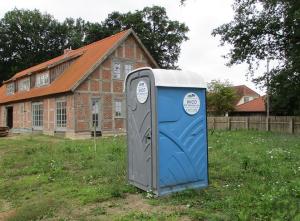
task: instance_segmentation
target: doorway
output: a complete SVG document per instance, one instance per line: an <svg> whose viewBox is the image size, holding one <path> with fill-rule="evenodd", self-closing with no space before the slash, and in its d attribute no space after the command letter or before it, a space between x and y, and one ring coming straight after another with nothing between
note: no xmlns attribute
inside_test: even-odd
<svg viewBox="0 0 300 221"><path fill-rule="evenodd" d="M6 107L6 124L8 128L9 126L9 129L13 128L13 106L10 106Z"/></svg>

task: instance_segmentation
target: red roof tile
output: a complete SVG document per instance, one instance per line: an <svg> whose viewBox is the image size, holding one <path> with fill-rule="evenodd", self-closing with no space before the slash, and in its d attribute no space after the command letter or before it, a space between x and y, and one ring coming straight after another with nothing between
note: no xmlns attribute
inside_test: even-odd
<svg viewBox="0 0 300 221"><path fill-rule="evenodd" d="M236 90L236 91L238 95L245 96L260 96L259 94L245 85L239 85L237 86L232 87Z"/></svg>
<svg viewBox="0 0 300 221"><path fill-rule="evenodd" d="M54 94L62 93L72 91L91 70L97 65L104 61L107 56L125 39L131 34L137 39L140 44L141 44L135 33L131 29L116 34L78 49L71 51L64 55L55 58L32 67L22 71L16 74L10 79L6 82L29 75L35 72L38 72L49 67L50 66L60 62L65 59L79 56L79 58L68 68L53 82L49 85L44 87L37 88L33 88L29 91L22 92L18 92L13 95L6 95L6 83L0 89L0 103L6 103L26 99ZM156 67L157 65L149 53L144 49Z"/></svg>
<svg viewBox="0 0 300 221"><path fill-rule="evenodd" d="M236 103L238 103L243 96L252 96L256 97L261 96L256 92L254 91L245 85L237 85L239 86L235 86L231 87L236 91L237 96L236 99Z"/></svg>
<svg viewBox="0 0 300 221"><path fill-rule="evenodd" d="M260 96L262 97L259 97L243 104L239 105L238 104L235 108L235 112L264 112L266 111L265 102L264 96Z"/></svg>

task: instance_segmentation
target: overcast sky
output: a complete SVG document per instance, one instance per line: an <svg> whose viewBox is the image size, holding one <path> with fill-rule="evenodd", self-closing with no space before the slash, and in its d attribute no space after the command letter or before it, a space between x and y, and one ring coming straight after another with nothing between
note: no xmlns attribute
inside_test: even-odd
<svg viewBox="0 0 300 221"><path fill-rule="evenodd" d="M240 65L229 67L225 66L226 60L221 57L228 52L228 48L219 46L219 38L216 38L211 35L212 30L222 24L230 21L233 17L233 12L231 6L233 0L187 0L185 6L180 6L180 0L128 0L124 1L116 0L101 1L97 0L86 0L82 1L66 0L0 0L0 18L8 11L14 8L34 9L35 8L43 12L48 12L61 22L67 17L71 17L75 18L80 17L87 21L98 22L102 21L106 18L108 14L114 11L126 12L144 8L146 6L158 5L166 8L169 18L173 20L177 20L186 24L190 29L188 34L189 40L182 45L182 51L179 60L179 66L183 69L201 73L207 82L213 79L218 79L223 80L227 79L235 85L244 84L256 90L261 94L265 93L260 90L249 80L245 76L247 69L247 65Z"/></svg>

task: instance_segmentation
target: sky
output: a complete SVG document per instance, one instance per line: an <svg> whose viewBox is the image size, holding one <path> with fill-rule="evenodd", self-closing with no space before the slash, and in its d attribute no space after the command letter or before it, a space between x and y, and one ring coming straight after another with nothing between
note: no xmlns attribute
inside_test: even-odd
<svg viewBox="0 0 300 221"><path fill-rule="evenodd" d="M75 0L0 0L0 18L2 18L6 12L14 8L23 9L38 9L42 12L46 12L54 16L57 20L62 21L67 17L71 17L76 18L80 17L87 21L96 22L100 22L104 20L108 14L114 11L125 12L143 9L143 7L157 5L165 7L168 15L170 19L183 22L188 26L190 30L188 34L189 40L182 44L181 51L178 64L181 69L200 73L204 78L207 83L214 79L223 80L228 80L234 85L239 85L244 84L255 90L262 95L264 91L257 87L246 76L247 68L246 64L236 65L229 67L225 65L227 61L222 56L228 52L229 47L220 47L219 37L213 37L211 33L213 29L232 20L234 14L231 6L234 0L187 0L184 6L180 6L180 0L122 0L111 0L107 1L95 0L73 1ZM265 68L264 65L254 75L259 77Z"/></svg>

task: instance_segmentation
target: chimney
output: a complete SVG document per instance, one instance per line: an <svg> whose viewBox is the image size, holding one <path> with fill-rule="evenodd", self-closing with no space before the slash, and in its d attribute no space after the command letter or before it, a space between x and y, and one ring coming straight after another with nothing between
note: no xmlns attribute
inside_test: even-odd
<svg viewBox="0 0 300 221"><path fill-rule="evenodd" d="M64 55L65 55L72 51L71 46L70 48L64 49Z"/></svg>

